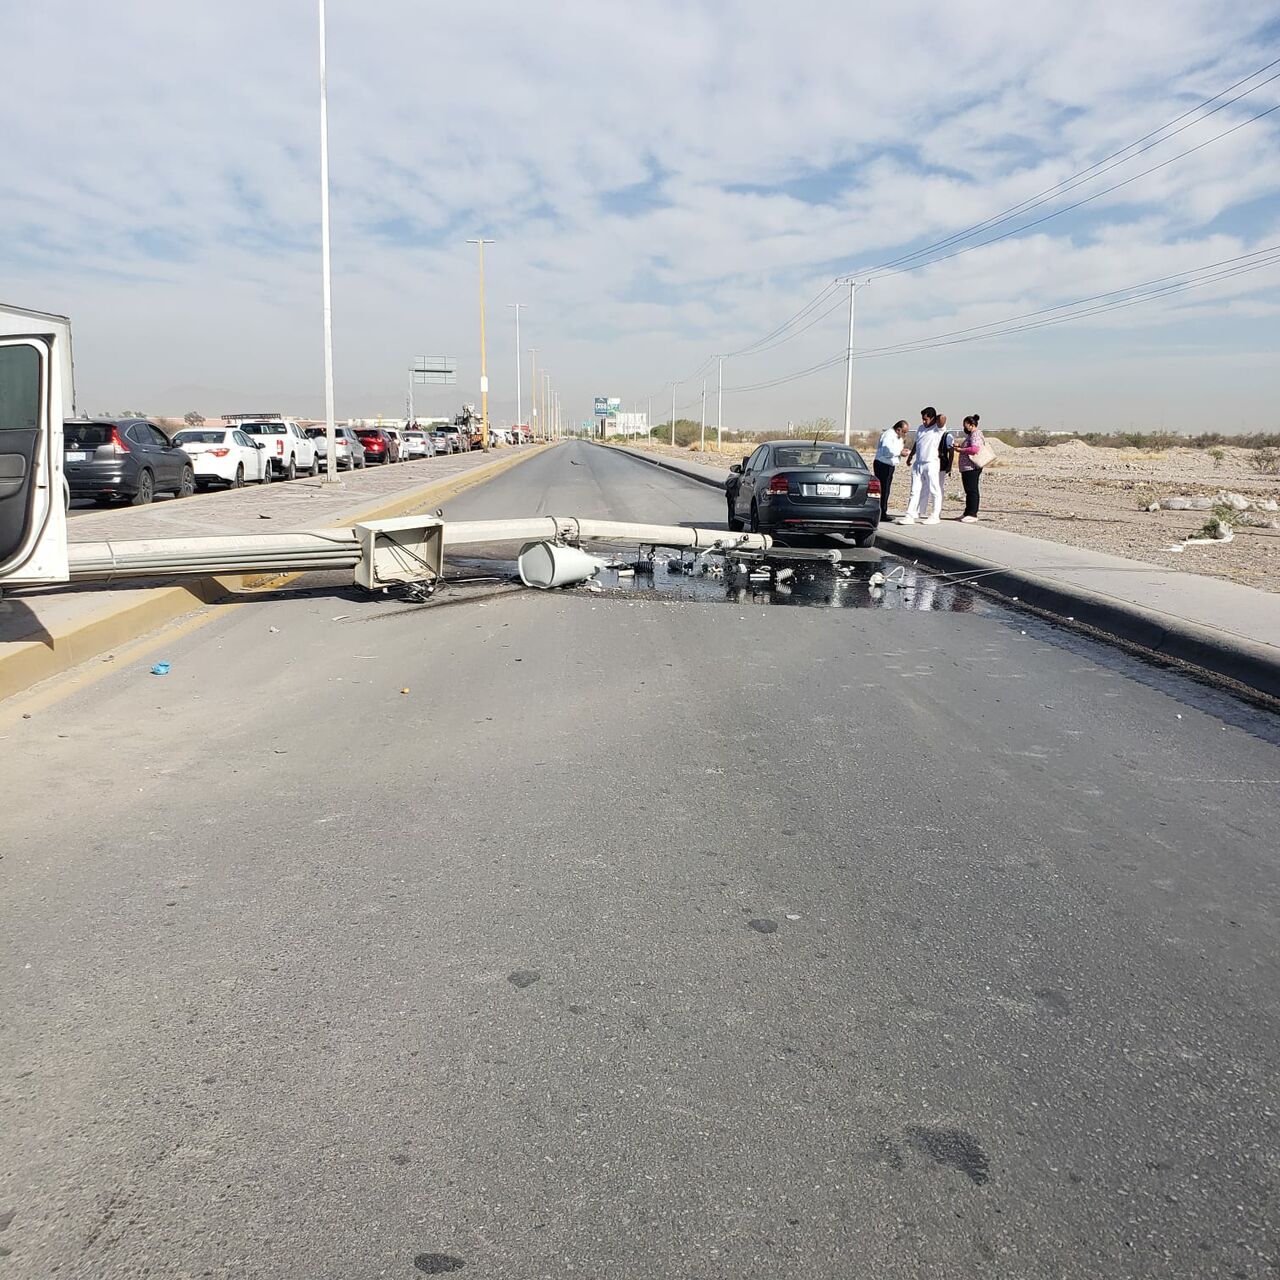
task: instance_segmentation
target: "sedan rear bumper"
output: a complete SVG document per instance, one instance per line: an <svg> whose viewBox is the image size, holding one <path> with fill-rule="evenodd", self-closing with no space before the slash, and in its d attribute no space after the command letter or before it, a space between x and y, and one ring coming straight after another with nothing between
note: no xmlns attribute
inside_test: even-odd
<svg viewBox="0 0 1280 1280"><path fill-rule="evenodd" d="M867 530L876 529L880 521L881 509L877 498L854 505L835 502L816 503L798 502L788 498L775 498L759 505L761 526L767 529L788 529L800 532L839 532L850 529Z"/></svg>

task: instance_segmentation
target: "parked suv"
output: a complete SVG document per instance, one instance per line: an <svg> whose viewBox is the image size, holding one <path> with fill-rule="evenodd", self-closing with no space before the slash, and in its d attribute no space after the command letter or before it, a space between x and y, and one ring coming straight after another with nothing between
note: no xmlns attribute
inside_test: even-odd
<svg viewBox="0 0 1280 1280"><path fill-rule="evenodd" d="M274 473L290 481L300 472L313 476L318 474L317 452L314 443L300 427L296 421L284 419L267 419L258 421L235 421L234 425L255 439L264 442Z"/></svg>
<svg viewBox="0 0 1280 1280"><path fill-rule="evenodd" d="M357 427L356 433L364 449L367 463L384 463L400 461L399 441L382 428Z"/></svg>
<svg viewBox="0 0 1280 1280"><path fill-rule="evenodd" d="M352 428L345 426L335 426L336 460L338 469L359 469L365 467L365 453L360 440ZM317 452L317 463L323 469L326 464L327 454L327 443L326 426L314 426L307 429L307 435L313 442Z"/></svg>
<svg viewBox="0 0 1280 1280"><path fill-rule="evenodd" d="M157 492L170 492L181 498L195 493L196 481L193 459L152 423L144 419L80 419L64 422L64 474L71 497L92 497L102 504L125 500L135 505L149 504Z"/></svg>

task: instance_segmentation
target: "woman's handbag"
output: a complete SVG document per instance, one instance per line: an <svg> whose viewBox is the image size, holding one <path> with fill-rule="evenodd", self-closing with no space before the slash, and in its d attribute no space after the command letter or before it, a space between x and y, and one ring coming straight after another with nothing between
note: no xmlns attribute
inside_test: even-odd
<svg viewBox="0 0 1280 1280"><path fill-rule="evenodd" d="M984 439L977 451L972 457L974 465L979 468L984 468L996 460L996 455L994 451Z"/></svg>

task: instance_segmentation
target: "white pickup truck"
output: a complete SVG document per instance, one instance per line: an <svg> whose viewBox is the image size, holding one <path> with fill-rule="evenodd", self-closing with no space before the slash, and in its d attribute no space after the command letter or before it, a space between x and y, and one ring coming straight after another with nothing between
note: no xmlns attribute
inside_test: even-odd
<svg viewBox="0 0 1280 1280"><path fill-rule="evenodd" d="M273 474L292 481L299 472L313 477L319 473L318 453L314 442L303 430L296 421L276 415L223 415L223 421L235 426L255 439L265 443Z"/></svg>
<svg viewBox="0 0 1280 1280"><path fill-rule="evenodd" d="M65 485L63 475L63 420L75 414L70 321L65 317L0 305L0 587L67 581L68 576Z"/></svg>

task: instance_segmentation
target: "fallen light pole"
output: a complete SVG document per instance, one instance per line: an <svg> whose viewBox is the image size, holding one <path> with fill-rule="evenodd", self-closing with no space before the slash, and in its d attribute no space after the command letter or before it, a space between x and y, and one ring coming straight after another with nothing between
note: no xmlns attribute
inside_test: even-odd
<svg viewBox="0 0 1280 1280"><path fill-rule="evenodd" d="M81 581L231 574L270 576L307 571L352 569L355 583L372 591L412 582L434 583L442 577L445 548L486 543L519 542L577 546L584 541L625 542L682 549L764 551L773 544L768 535L684 527L550 516L526 519L446 523L434 517L410 516L362 523L349 528L265 534L73 543L68 548L70 580Z"/></svg>
<svg viewBox="0 0 1280 1280"><path fill-rule="evenodd" d="M575 544L584 540L636 542L641 544L674 548L768 550L772 545L772 538L766 534L736 533L704 528L585 519L569 516L546 516L511 520L449 522L444 525L445 546L528 540L545 540Z"/></svg>

